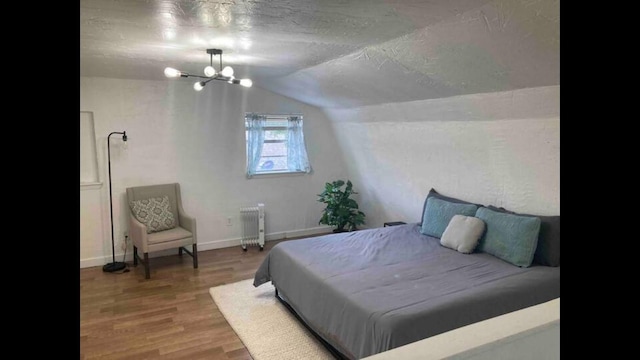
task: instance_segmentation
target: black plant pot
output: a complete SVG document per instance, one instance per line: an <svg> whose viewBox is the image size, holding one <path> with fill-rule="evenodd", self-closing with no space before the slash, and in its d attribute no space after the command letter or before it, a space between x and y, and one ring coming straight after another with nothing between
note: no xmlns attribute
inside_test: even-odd
<svg viewBox="0 0 640 360"><path fill-rule="evenodd" d="M335 233L348 232L348 230L343 228L341 229L334 229L333 232Z"/></svg>

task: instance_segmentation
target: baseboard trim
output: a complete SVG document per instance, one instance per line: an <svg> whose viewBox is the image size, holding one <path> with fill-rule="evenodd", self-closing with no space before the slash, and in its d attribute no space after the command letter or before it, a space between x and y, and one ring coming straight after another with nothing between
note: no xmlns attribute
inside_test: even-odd
<svg viewBox="0 0 640 360"><path fill-rule="evenodd" d="M265 235L265 241L268 241L315 235L332 232L332 227L324 226L311 228L271 233ZM203 251L236 246L240 246L240 238L234 238L230 239L224 239L198 243L198 252ZM112 262L112 256L102 256L83 259L80 259L80 268L102 266L107 263ZM163 256L176 255L176 249L172 249L149 253L149 258L154 258ZM129 262L133 261L132 249L128 249L126 256L124 261ZM124 252L116 253L116 261L122 261Z"/></svg>
<svg viewBox="0 0 640 360"><path fill-rule="evenodd" d="M265 241L293 238L296 237L308 236L327 233L331 233L334 228L327 226L321 226L319 227L310 228L306 229L302 229L266 234ZM239 238L238 240L238 246L239 244Z"/></svg>

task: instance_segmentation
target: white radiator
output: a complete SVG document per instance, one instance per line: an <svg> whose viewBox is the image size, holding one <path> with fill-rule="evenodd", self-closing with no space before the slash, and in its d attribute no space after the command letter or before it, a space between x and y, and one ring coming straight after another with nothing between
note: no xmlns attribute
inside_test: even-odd
<svg viewBox="0 0 640 360"><path fill-rule="evenodd" d="M263 250L265 241L264 220L265 215L264 208L264 204L259 203L257 207L248 207L240 208L241 221L242 225L242 231L241 244L243 251L247 251L247 246L260 246L260 251Z"/></svg>

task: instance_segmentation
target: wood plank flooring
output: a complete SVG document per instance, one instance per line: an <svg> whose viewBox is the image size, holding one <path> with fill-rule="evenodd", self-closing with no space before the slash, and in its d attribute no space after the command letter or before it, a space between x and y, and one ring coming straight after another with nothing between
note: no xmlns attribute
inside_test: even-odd
<svg viewBox="0 0 640 360"><path fill-rule="evenodd" d="M80 359L252 359L249 353L210 297L209 288L251 278L268 252L279 241L266 242L264 251L260 252L257 247L251 247L244 253L239 246L199 252L199 269L193 269L191 257L185 254L181 257L177 255L150 259L151 279L145 281L143 265L134 266L128 262L130 272L119 274L104 273L101 267L80 269Z"/></svg>

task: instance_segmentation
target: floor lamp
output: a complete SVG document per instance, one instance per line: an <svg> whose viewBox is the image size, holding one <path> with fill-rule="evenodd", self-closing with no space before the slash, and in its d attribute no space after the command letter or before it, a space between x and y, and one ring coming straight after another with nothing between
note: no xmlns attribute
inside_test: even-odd
<svg viewBox="0 0 640 360"><path fill-rule="evenodd" d="M110 151L110 136L114 134L123 134L122 139L126 145L127 138L126 131L122 132L113 132L109 134L107 138L108 160L109 191L110 214L111 226L111 232L112 252L113 262L105 264L103 267L103 272L112 272L119 271L125 269L126 265L124 262L116 262L115 257L114 227L113 226L113 210L112 197L111 174Z"/></svg>

